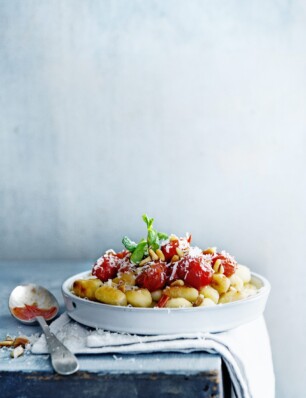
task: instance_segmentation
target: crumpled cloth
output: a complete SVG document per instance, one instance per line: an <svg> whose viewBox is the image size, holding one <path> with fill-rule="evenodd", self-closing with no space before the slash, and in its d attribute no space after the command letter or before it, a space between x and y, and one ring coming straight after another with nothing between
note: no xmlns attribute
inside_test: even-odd
<svg viewBox="0 0 306 398"><path fill-rule="evenodd" d="M265 322L263 317L237 328L221 333L195 333L168 335L145 336L117 333L99 329L91 329L81 325L71 319L65 312L50 325L51 330L74 354L140 354L158 352L181 352L186 353L203 351L220 355L227 367L232 382L234 396L238 398L275 398L275 382L269 337ZM32 345L32 354L43 354L48 353L45 336L43 335Z"/></svg>

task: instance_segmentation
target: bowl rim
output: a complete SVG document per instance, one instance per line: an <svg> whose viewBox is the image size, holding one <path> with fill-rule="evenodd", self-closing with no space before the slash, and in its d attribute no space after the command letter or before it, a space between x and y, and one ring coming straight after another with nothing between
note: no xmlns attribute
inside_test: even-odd
<svg viewBox="0 0 306 398"><path fill-rule="evenodd" d="M258 290L256 294L247 298L233 302L221 304L218 304L214 306L185 308L159 308L155 307L151 308L134 307L124 306L118 306L87 300L89 299L82 298L75 295L70 291L68 285L72 283L76 279L82 276L88 275L91 271L89 270L71 276L64 281L61 288L63 296L67 295L72 299L82 303L90 305L94 307L99 308L106 310L112 309L117 312L128 311L136 313L147 312L155 312L167 313L176 312L213 311L217 311L222 310L225 308L232 308L246 304L252 302L257 301L264 297L268 297L271 289L271 285L269 281L264 277L257 273L251 272L251 277L257 279L261 282L262 286Z"/></svg>

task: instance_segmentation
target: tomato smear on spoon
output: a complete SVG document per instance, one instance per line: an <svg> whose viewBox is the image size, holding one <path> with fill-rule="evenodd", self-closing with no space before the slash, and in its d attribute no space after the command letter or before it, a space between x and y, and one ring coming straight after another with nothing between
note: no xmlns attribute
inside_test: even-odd
<svg viewBox="0 0 306 398"><path fill-rule="evenodd" d="M14 307L12 310L13 314L18 318L24 320L31 320L37 316L41 316L45 318L45 319L49 319L56 315L57 309L55 306L48 308L38 308L36 304L31 305L25 304L25 306L23 307Z"/></svg>

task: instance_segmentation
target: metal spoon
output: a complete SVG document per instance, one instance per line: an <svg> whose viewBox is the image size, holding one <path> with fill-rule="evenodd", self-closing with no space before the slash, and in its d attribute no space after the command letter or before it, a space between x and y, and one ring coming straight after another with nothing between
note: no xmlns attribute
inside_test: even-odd
<svg viewBox="0 0 306 398"><path fill-rule="evenodd" d="M59 310L59 305L53 294L43 287L35 284L18 285L11 293L9 299L9 308L12 315L21 322L27 324L33 324L37 321L39 323L45 334L48 348L51 358L52 366L56 372L62 375L69 375L74 373L79 369L79 365L77 359L57 338L50 330L45 320L51 321L56 316ZM22 319L16 310L16 308L25 307L25 305L31 306L35 305L40 309L50 309L54 307L54 311L44 317L42 316L34 316L29 319Z"/></svg>

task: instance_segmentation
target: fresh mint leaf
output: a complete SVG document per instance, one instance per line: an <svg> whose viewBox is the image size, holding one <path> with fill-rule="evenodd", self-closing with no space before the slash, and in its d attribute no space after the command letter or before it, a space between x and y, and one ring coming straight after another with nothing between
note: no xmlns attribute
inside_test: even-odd
<svg viewBox="0 0 306 398"><path fill-rule="evenodd" d="M148 230L152 229L153 221L154 223L154 218L149 218L145 213L142 217L143 221L146 223L147 227Z"/></svg>
<svg viewBox="0 0 306 398"><path fill-rule="evenodd" d="M159 239L157 231L154 229L152 229L148 231L147 242L148 240L148 246L152 248L153 250L157 250L159 247Z"/></svg>
<svg viewBox="0 0 306 398"><path fill-rule="evenodd" d="M127 250L133 253L135 250L137 246L137 244L126 236L124 236L122 240L123 245L124 245Z"/></svg>
<svg viewBox="0 0 306 398"><path fill-rule="evenodd" d="M143 258L146 251L148 247L147 241L143 239L137 244L137 245L131 257L131 261L134 263L138 264Z"/></svg>
<svg viewBox="0 0 306 398"><path fill-rule="evenodd" d="M159 232L157 233L159 240L164 240L168 239L168 235L165 233Z"/></svg>

